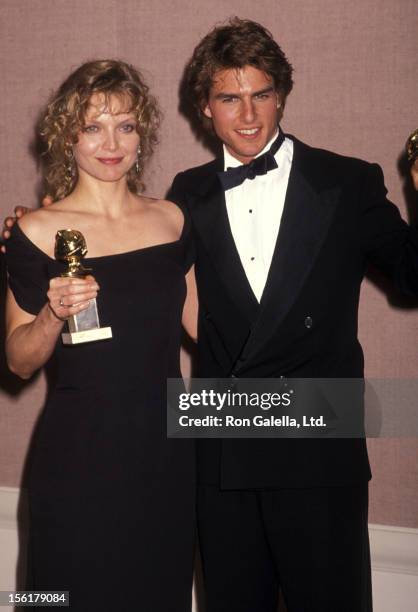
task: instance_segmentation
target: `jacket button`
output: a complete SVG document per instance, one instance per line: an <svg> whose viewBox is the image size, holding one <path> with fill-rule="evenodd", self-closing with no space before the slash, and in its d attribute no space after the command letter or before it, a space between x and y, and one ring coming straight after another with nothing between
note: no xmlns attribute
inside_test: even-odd
<svg viewBox="0 0 418 612"><path fill-rule="evenodd" d="M312 317L308 316L305 319L304 324L307 329L308 329L312 328L313 322Z"/></svg>
<svg viewBox="0 0 418 612"><path fill-rule="evenodd" d="M207 312L204 314L204 318L207 320L211 320L211 316L210 313Z"/></svg>
<svg viewBox="0 0 418 612"><path fill-rule="evenodd" d="M230 383L229 381L228 387L229 391L233 392L237 390L238 379L234 372L230 374Z"/></svg>

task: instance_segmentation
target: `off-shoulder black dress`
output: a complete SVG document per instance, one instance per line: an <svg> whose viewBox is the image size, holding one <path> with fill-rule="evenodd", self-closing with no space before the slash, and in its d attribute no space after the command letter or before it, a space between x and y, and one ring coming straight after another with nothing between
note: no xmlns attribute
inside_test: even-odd
<svg viewBox="0 0 418 612"><path fill-rule="evenodd" d="M49 383L48 397L34 434L28 472L30 512L29 573L28 588L39 590L69 590L71 611L102 611L185 612L190 610L194 527L194 448L191 440L166 439L166 377L180 377L179 357L181 338L181 315L186 292L185 274L191 263L191 231L186 220L181 238L177 241L114 255L85 259L101 287L97 301L102 326L112 326L113 339L73 346L64 346L60 338L46 367ZM7 246L9 284L20 308L36 315L45 303L49 279L60 274L62 267L33 244L16 223Z"/></svg>

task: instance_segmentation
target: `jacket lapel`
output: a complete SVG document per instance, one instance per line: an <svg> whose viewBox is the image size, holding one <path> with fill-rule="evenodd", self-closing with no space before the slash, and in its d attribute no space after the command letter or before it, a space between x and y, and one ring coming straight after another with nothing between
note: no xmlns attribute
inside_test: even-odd
<svg viewBox="0 0 418 612"><path fill-rule="evenodd" d="M285 201L284 210L273 257L261 302L260 314L243 351L242 358L249 359L255 354L259 352L283 321L297 298L313 266L328 231L333 215L340 190L328 185L318 185L321 169L314 166L309 158L310 149L298 141L294 139L294 154Z"/></svg>
<svg viewBox="0 0 418 612"><path fill-rule="evenodd" d="M251 323L259 312L259 304L246 277L232 234L227 213L224 192L217 174L218 168L222 167L218 160L214 163L215 171L210 173L202 182L199 187L199 196L193 211L194 228L205 247L213 264L227 291L237 306Z"/></svg>

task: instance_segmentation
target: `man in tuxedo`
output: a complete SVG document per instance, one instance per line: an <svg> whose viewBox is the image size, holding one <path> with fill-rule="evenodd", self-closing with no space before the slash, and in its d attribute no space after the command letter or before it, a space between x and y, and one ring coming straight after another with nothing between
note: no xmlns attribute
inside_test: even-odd
<svg viewBox="0 0 418 612"><path fill-rule="evenodd" d="M196 275L200 302L198 376L207 377L361 378L363 374L363 352L356 335L360 286L368 260L385 271L405 293L418 294L418 232L402 220L396 207L387 200L382 171L378 165L309 147L297 139L282 133L278 124L292 84L292 67L270 33L259 24L236 18L210 32L197 46L185 73L188 93L203 124L223 142L223 155L209 163L176 175L169 197L188 208L193 221L196 251ZM198 521L208 612L274 612L280 584L289 612L369 612L372 607L367 519L370 470L364 438L344 439L245 439L201 440L198 445Z"/></svg>

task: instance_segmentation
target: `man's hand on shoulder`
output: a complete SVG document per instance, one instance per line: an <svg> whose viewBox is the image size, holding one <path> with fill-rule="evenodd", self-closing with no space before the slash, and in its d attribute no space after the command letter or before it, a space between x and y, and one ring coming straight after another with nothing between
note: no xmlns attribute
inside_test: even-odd
<svg viewBox="0 0 418 612"><path fill-rule="evenodd" d="M35 209L23 206L16 206L14 209L14 216L9 216L4 219L2 232L1 236L3 241L7 241L10 237L10 231L11 229L18 219L29 213L34 211ZM42 206L46 207L53 203L53 199L49 196L45 196L42 201ZM6 248L5 244L2 244L0 249L2 253L6 253Z"/></svg>

